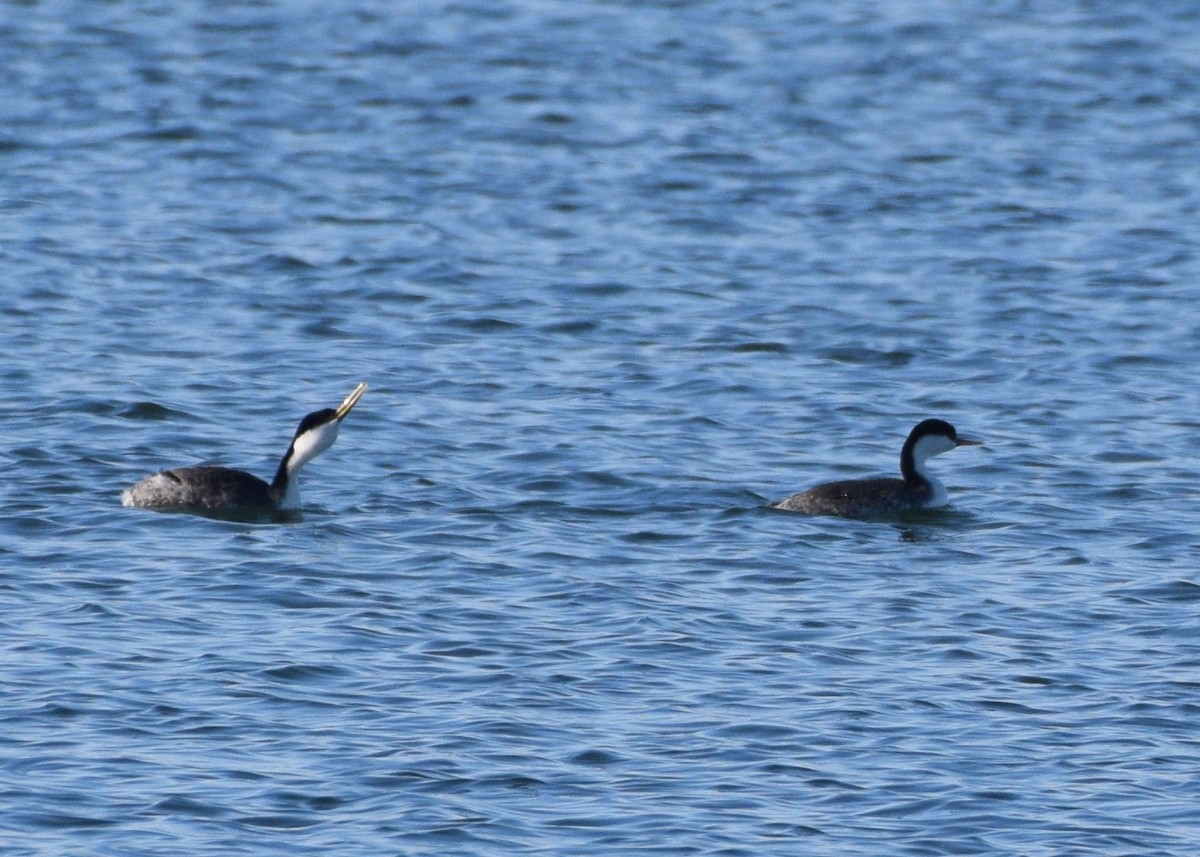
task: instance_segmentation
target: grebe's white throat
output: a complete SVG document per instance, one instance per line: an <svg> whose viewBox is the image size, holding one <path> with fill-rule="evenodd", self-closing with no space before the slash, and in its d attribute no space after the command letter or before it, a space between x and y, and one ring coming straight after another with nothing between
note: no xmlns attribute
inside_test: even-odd
<svg viewBox="0 0 1200 857"><path fill-rule="evenodd" d="M308 414L300 423L270 485L245 471L213 466L188 467L158 472L144 478L122 494L122 503L127 506L151 508L213 511L259 509L293 509L300 505L299 472L305 465L335 443L342 421L365 392L368 386L361 382L337 408L328 408Z"/></svg>
<svg viewBox="0 0 1200 857"><path fill-rule="evenodd" d="M982 441L959 437L952 425L940 419L926 419L912 429L901 450L901 479L887 478L848 480L823 484L773 504L773 508L815 515L834 515L846 517L867 517L912 509L942 506L948 502L947 490L938 479L927 472L926 463L929 458L960 446L983 445Z"/></svg>

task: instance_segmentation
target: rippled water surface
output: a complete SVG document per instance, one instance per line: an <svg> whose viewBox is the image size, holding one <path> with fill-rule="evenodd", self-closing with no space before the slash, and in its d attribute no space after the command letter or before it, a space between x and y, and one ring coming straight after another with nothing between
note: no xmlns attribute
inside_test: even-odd
<svg viewBox="0 0 1200 857"><path fill-rule="evenodd" d="M801 3L442 2L77 4L0 5L0 293L2 297L0 595L0 852L7 855L840 854L1191 855L1200 836L1200 584L1198 547L1200 17L1189 4ZM306 470L304 512L284 522L239 522L121 508L119 490L156 468L215 461L269 476L303 413L338 403L359 380L372 384L333 448ZM935 459L953 506L882 522L803 518L763 506L823 479L892 472L907 429L931 415L989 443Z"/></svg>

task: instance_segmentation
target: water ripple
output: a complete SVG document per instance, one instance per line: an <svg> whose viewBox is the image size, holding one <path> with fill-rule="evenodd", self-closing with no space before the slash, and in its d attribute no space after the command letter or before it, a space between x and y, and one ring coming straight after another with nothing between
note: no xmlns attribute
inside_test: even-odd
<svg viewBox="0 0 1200 857"><path fill-rule="evenodd" d="M1193 853L1195 837L1196 382L1194 125L1188 93L1195 15L1171 9L965 7L936 19L908 3L877 8L639 4L636 16L619 7L460 3L400 9L365 0L314 16L283 5L222 5L138 16L122 5L30 6L1 25L5 225L4 518L0 523L3 839L14 853L356 853L787 854ZM270 474L303 413L343 391L347 378L373 385L334 447L306 470L304 510L278 519L144 514L118 506L119 490L152 469L210 460ZM898 446L915 420L934 414L988 440L987 452L936 459L954 506L883 523L804 518L762 507L824 478L896 472Z"/></svg>

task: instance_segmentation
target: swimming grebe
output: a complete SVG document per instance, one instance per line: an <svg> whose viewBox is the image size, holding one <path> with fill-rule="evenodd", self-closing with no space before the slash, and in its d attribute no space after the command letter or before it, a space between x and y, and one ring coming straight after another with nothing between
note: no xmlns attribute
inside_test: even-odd
<svg viewBox="0 0 1200 857"><path fill-rule="evenodd" d="M303 466L335 442L341 422L368 388L366 383L360 383L337 409L327 408L308 414L301 422L270 484L244 471L214 466L196 466L163 471L147 476L122 493L122 505L133 507L214 511L290 509L299 507L298 475Z"/></svg>
<svg viewBox="0 0 1200 857"><path fill-rule="evenodd" d="M936 478L926 472L925 463L929 458L960 446L982 445L983 441L959 437L952 425L940 419L926 419L914 427L903 445L900 458L902 479L876 478L840 481L820 485L772 504L773 508L813 515L831 515L847 517L868 517L906 510L941 506L949 502L945 488Z"/></svg>

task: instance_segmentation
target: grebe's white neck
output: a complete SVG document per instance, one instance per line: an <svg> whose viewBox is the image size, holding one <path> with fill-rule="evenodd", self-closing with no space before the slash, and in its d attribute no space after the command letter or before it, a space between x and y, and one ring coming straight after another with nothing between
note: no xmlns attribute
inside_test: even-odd
<svg viewBox="0 0 1200 857"><path fill-rule="evenodd" d="M963 445L978 445L982 442L959 437L953 427L941 420L924 420L914 428L905 443L901 453L901 471L906 483L915 486L921 484L927 485L932 496L926 505L939 506L948 503L948 494L943 484L926 470L927 459Z"/></svg>
<svg viewBox="0 0 1200 857"><path fill-rule="evenodd" d="M280 509L292 509L300 507L299 475L302 468L318 455L332 446L338 435L341 419L334 419L309 425L314 414L305 419L280 463L271 489L279 495L278 504Z"/></svg>
<svg viewBox="0 0 1200 857"><path fill-rule="evenodd" d="M298 434L293 440L290 448L287 464L287 469L290 476L295 476L304 465L333 445L337 438L341 422L335 419L312 427Z"/></svg>
<svg viewBox="0 0 1200 857"><path fill-rule="evenodd" d="M911 451L913 468L917 474L927 479L932 479L925 469L926 462L930 458L953 449L958 445L954 439L942 434L928 434L920 437L913 446Z"/></svg>

